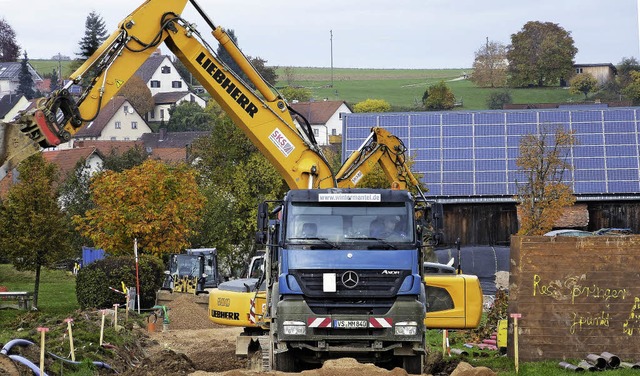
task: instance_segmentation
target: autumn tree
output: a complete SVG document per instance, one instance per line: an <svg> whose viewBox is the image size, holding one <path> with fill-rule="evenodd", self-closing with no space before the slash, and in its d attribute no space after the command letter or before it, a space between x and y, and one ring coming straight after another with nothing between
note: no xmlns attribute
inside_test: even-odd
<svg viewBox="0 0 640 376"><path fill-rule="evenodd" d="M144 146L136 144L135 146L122 151L119 149L114 147L110 149L109 153L105 156L102 165L103 169L118 172L122 172L126 170L140 165L146 161L149 156Z"/></svg>
<svg viewBox="0 0 640 376"><path fill-rule="evenodd" d="M34 89L34 82L32 74L29 68L29 61L26 50L23 55L23 59L21 65L19 76L19 85L17 91L18 94L24 95L27 99L31 100L36 96L36 92Z"/></svg>
<svg viewBox="0 0 640 376"><path fill-rule="evenodd" d="M207 131L212 129L215 121L214 117L198 104L194 102L184 101L169 110L170 117L166 125L167 130L173 132L196 131Z"/></svg>
<svg viewBox="0 0 640 376"><path fill-rule="evenodd" d="M4 18L0 18L0 62L15 62L18 60L20 53L20 46L17 44L15 31L8 23Z"/></svg>
<svg viewBox="0 0 640 376"><path fill-rule="evenodd" d="M386 101L382 99L367 99L363 101L358 103L353 106L353 111L356 113L365 113L386 112L390 112L391 108L390 104Z"/></svg>
<svg viewBox="0 0 640 376"><path fill-rule="evenodd" d="M312 93L309 89L302 87L298 88L290 86L287 86L279 90L281 95L288 101L291 102L293 101L306 102L310 101L312 97Z"/></svg>
<svg viewBox="0 0 640 376"><path fill-rule="evenodd" d="M549 22L528 21L519 32L511 35L511 44L508 48L507 57L509 64L510 83L512 86L523 87L531 85L541 86L557 85L561 79L569 79L573 73L573 61L578 50L570 33L557 24Z"/></svg>
<svg viewBox="0 0 640 376"><path fill-rule="evenodd" d="M203 224L191 242L197 246L215 246L218 250L221 261L236 272L243 267L251 255L255 253L255 239L257 206L262 201L282 198L286 188L283 178L246 136L226 115L222 120L218 121L211 136L199 138L192 144L190 157L196 164L201 179L200 184L208 199L207 206L203 216Z"/></svg>
<svg viewBox="0 0 640 376"><path fill-rule="evenodd" d="M588 73L581 73L574 76L570 81L570 90L569 90L571 94L579 94L581 93L585 95L585 101L587 98L589 93L597 91L598 86L598 82L596 78L592 74Z"/></svg>
<svg viewBox="0 0 640 376"><path fill-rule="evenodd" d="M455 97L454 95L444 81L440 81L439 83L429 86L427 90L424 93L422 100L425 108L430 111L445 110L449 110L455 107Z"/></svg>
<svg viewBox="0 0 640 376"><path fill-rule="evenodd" d="M571 206L576 201L570 186L563 181L565 171L570 170L571 166L566 159L571 146L575 143L574 134L558 126L555 130L545 128L538 134L531 134L524 136L521 140L516 164L520 173L524 176L524 182L517 181L518 192L516 198L519 205L518 209L520 221L519 235L541 235L552 229L556 221L562 216L564 208Z"/></svg>
<svg viewBox="0 0 640 376"><path fill-rule="evenodd" d="M473 71L470 78L472 82L481 87L502 87L506 85L507 79L506 46L498 42L487 40L486 44L476 51L473 66Z"/></svg>
<svg viewBox="0 0 640 376"><path fill-rule="evenodd" d="M123 96L128 100L138 113L142 116L150 112L154 109L155 103L151 92L145 82L138 75L132 75L121 89L118 94Z"/></svg>
<svg viewBox="0 0 640 376"><path fill-rule="evenodd" d="M88 210L85 217L74 217L74 221L83 235L91 238L95 245L114 255L130 253L136 238L141 252L158 256L178 251L189 247L188 238L193 235L195 227L200 217L205 201L197 186L195 171L185 165L169 166L157 160L147 160L141 165L122 172L105 171L94 178L90 188L96 207Z"/></svg>
<svg viewBox="0 0 640 376"><path fill-rule="evenodd" d="M55 165L46 162L40 152L23 161L18 167L19 181L10 188L6 199L0 206L0 250L12 263L17 270L24 271L35 271L34 300L34 306L38 305L39 286L42 267L50 267L60 260L71 257L72 253L69 242L70 237L65 218L58 205L55 187L57 174Z"/></svg>
<svg viewBox="0 0 640 376"><path fill-rule="evenodd" d="M640 71L630 71L630 80L626 87L622 88L622 93L628 98L633 101L634 105L640 104Z"/></svg>
<svg viewBox="0 0 640 376"><path fill-rule="evenodd" d="M633 82L633 77L631 76L631 72L640 72L640 63L635 57L627 58L625 56L617 66L617 78L621 87L623 88Z"/></svg>

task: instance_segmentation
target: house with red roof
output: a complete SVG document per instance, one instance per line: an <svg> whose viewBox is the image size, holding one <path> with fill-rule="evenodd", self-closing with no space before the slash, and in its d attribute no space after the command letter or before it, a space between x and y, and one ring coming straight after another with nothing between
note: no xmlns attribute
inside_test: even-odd
<svg viewBox="0 0 640 376"><path fill-rule="evenodd" d="M345 113L352 113L352 111L345 101L330 101L316 101L291 103L290 107L301 116L307 120L311 126L316 140L319 145L325 145L340 142L342 131L342 115ZM294 114L294 120L302 125L304 121Z"/></svg>
<svg viewBox="0 0 640 376"><path fill-rule="evenodd" d="M75 134L73 138L70 142L60 146L59 149L68 148L73 147L73 143L78 141L91 140L130 141L138 140L143 134L153 132L143 118L128 101L124 96L117 96L106 104L95 119L87 124Z"/></svg>

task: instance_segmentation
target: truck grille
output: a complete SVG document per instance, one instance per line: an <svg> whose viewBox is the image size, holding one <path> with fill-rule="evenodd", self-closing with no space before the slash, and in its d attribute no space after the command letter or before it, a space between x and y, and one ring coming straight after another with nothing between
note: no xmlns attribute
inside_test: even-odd
<svg viewBox="0 0 640 376"><path fill-rule="evenodd" d="M371 298L394 298L406 276L410 275L410 271L400 271L399 274L385 274L380 270L290 270L290 273L295 277L305 296L319 298L330 299L337 298L336 300L344 299L351 300L352 303L359 304L359 300ZM323 292L323 273L336 273L336 292L327 293ZM353 279L357 279L357 283L354 283ZM354 274L357 278L353 278Z"/></svg>

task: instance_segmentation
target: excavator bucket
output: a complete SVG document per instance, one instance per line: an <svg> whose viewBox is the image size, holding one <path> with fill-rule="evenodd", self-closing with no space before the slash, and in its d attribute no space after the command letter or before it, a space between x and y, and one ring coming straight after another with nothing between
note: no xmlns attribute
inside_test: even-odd
<svg viewBox="0 0 640 376"><path fill-rule="evenodd" d="M30 156L39 152L41 148L38 144L21 131L21 124L17 123L6 123L0 122L0 181L14 168L21 162Z"/></svg>

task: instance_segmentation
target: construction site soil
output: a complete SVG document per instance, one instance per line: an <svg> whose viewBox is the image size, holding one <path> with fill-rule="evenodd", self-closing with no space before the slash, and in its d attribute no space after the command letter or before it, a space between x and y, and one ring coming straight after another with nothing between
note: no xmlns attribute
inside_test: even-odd
<svg viewBox="0 0 640 376"><path fill-rule="evenodd" d="M235 354L236 338L243 329L218 325L208 321L206 305L196 303L185 294L168 303L170 324L163 331L163 325L158 321L155 332L129 323L122 327L133 336L134 341L124 346L103 345L102 353L104 362L109 364L113 370L99 370L100 375L113 374L113 371L125 376L166 376L170 375L213 376L299 375L310 376L404 376L408 373L400 368L386 369L370 364L362 364L351 358L345 358L327 361L318 369L304 370L299 373L261 372L249 369L247 361L237 358ZM427 357L423 375L446 376L486 376L497 375L492 370L482 367L473 367L454 358L444 360L440 351L435 351ZM77 316L96 325L95 330L99 330L100 315L96 312L83 312ZM30 359L38 359L40 349L36 346L21 348L21 354ZM0 363L0 375L26 375L32 373L21 365L17 373L2 373L3 367Z"/></svg>
<svg viewBox="0 0 640 376"><path fill-rule="evenodd" d="M238 376L271 375L286 375L281 372L260 372L249 370L246 361L239 359L235 356L235 348L236 338L243 329L217 325L209 321L205 305L196 304L187 296L181 296L168 304L170 321L169 330L163 332L161 328L154 332L141 336L141 345L145 353L145 358L136 366L122 373L127 376L144 375ZM398 368L389 370L370 364L362 364L351 358L343 358L325 362L322 368L302 371L297 375L314 376L380 376L384 375L395 376L407 375L405 370ZM443 360L441 352L429 355L423 374L438 376L450 375L457 376L481 376L496 375L496 373L484 367L473 367L468 364L452 360Z"/></svg>

